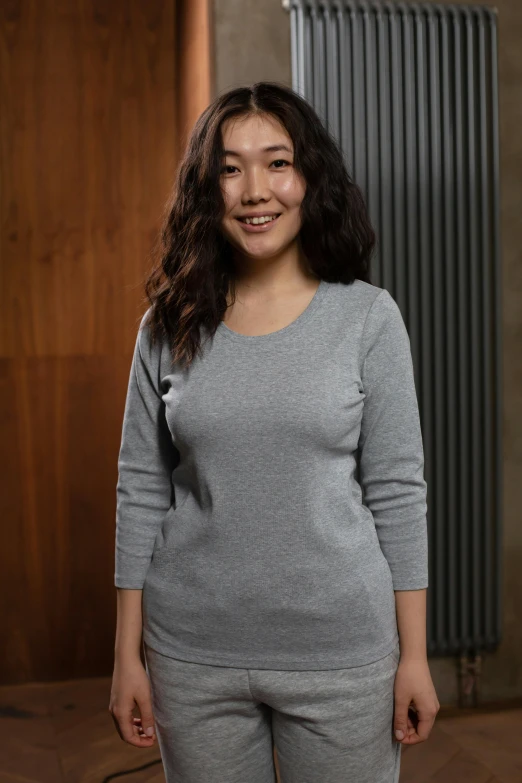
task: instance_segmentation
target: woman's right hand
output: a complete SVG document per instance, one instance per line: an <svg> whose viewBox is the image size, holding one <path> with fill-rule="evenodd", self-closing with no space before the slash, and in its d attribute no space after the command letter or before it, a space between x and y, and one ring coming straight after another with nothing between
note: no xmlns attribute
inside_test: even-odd
<svg viewBox="0 0 522 783"><path fill-rule="evenodd" d="M126 660L116 659L114 668L110 698L109 710L121 739L130 744L140 748L150 747L155 744L156 738L152 708L150 682L140 658L133 658ZM134 717L132 713L137 703L141 717ZM147 736L147 729L152 729L152 736Z"/></svg>

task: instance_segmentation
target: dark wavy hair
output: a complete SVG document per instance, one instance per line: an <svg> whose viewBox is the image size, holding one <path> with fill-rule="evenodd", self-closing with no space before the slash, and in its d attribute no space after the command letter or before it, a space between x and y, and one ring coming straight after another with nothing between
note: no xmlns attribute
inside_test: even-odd
<svg viewBox="0 0 522 783"><path fill-rule="evenodd" d="M145 321L152 343L167 336L173 361L187 368L200 348L200 326L213 336L227 308L227 295L230 290L235 300L235 285L231 245L219 229L226 210L220 182L224 151L221 127L226 119L251 115L270 115L284 126L294 145L294 166L306 183L305 195L301 204L300 242L311 272L325 281L349 284L356 278L371 283L369 265L376 241L361 190L349 176L340 147L309 103L287 86L274 82L259 82L252 85L232 89L219 96L205 109L196 122L177 170L176 178L156 246L159 256L145 283L145 293L150 305Z"/></svg>

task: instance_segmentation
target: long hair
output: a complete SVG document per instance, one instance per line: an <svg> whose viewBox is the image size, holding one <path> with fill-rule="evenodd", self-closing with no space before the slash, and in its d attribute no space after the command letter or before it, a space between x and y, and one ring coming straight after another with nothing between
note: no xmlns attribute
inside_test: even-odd
<svg viewBox="0 0 522 783"><path fill-rule="evenodd" d="M158 240L159 258L145 281L145 292L150 305L146 320L152 342L167 336L172 360L187 368L200 348L202 326L213 336L227 308L227 293L235 295L232 247L219 228L226 211L220 180L224 151L221 127L226 119L251 115L270 115L284 126L294 145L294 168L303 176L306 186L301 208L300 243L310 269L319 278L329 282L352 283L356 278L371 283L369 266L376 240L361 190L349 176L340 147L309 103L287 86L274 82L259 82L252 85L232 89L217 97L202 113L194 126L178 169Z"/></svg>

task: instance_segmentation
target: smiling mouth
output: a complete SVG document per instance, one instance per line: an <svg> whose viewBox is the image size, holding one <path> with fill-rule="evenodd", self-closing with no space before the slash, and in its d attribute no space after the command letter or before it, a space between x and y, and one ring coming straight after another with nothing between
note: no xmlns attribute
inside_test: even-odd
<svg viewBox="0 0 522 783"><path fill-rule="evenodd" d="M239 222L243 223L247 225L257 226L261 226L269 224L274 222L280 217L281 213L277 214L273 216L270 216L270 220L265 220L261 222L253 222L254 219L248 218L237 218Z"/></svg>

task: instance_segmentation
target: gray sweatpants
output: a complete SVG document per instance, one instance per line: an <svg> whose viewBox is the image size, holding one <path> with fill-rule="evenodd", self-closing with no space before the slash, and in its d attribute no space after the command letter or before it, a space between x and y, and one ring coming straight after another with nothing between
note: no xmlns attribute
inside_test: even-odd
<svg viewBox="0 0 522 783"><path fill-rule="evenodd" d="M393 736L394 681L400 654L399 645L386 657L364 666L320 671L297 671L246 669L200 664L164 656L144 644L145 663L150 682L156 732L167 783L276 783L272 746L277 750L281 783L399 783L401 745Z"/></svg>

